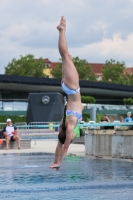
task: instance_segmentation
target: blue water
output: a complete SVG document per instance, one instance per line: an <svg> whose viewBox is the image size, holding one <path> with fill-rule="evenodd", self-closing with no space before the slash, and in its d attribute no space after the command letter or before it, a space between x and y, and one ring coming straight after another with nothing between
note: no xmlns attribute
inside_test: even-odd
<svg viewBox="0 0 133 200"><path fill-rule="evenodd" d="M114 198L117 200L124 200L133 199L133 163L125 161L119 160L111 160L88 158L84 158L76 156L67 156L59 171L52 170L47 167L52 163L54 156L53 154L38 154L34 153L32 154L10 154L0 155L0 199L9 200L38 200L42 199L49 200L69 200L67 199L76 200L100 200L98 199L107 200L113 200Z"/></svg>

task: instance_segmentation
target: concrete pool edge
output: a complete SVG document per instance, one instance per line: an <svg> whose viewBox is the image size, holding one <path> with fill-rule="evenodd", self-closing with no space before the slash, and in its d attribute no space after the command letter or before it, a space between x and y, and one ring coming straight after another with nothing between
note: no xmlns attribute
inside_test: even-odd
<svg viewBox="0 0 133 200"><path fill-rule="evenodd" d="M23 149L19 150L17 148L15 149L8 149L10 150L2 149L0 150L0 154L4 154L19 153L36 153L34 152L52 153L54 154L55 152L56 144L57 146L57 141L49 140L31 140L31 148L27 149ZM71 144L69 149L68 152L68 153L73 154L85 156L85 148L84 144Z"/></svg>
<svg viewBox="0 0 133 200"><path fill-rule="evenodd" d="M53 154L55 153L55 149L57 144L57 141L49 140L31 140L31 148L29 149L21 149L23 150L14 149L4 150L0 150L0 155L18 154L43 154L48 153ZM103 156L100 158L95 158L94 156L88 155L85 154L85 145L83 144L71 144L69 149L68 151L68 155L73 156L87 157L94 159L100 159L113 160L117 160L129 162L132 162L131 159L111 158L113 157L109 156Z"/></svg>

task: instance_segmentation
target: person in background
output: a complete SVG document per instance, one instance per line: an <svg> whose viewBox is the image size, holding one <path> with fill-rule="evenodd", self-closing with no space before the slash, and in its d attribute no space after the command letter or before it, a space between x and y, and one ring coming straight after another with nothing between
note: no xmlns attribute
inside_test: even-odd
<svg viewBox="0 0 133 200"><path fill-rule="evenodd" d="M9 142L12 141L17 141L18 147L18 149L21 149L20 144L20 139L18 135L18 132L17 127L12 124L11 119L8 118L6 122L7 124L2 131L3 132L3 136L6 140L6 148L8 151L9 147Z"/></svg>
<svg viewBox="0 0 133 200"><path fill-rule="evenodd" d="M125 117L125 122L132 122L131 113L132 112L128 112L127 115L126 119Z"/></svg>
<svg viewBox="0 0 133 200"><path fill-rule="evenodd" d="M102 119L101 118L100 122L110 122L110 121L107 115L104 115ZM105 126L101 128L105 129L112 129L112 127L108 126ZM113 128L114 128L114 127L113 126Z"/></svg>
<svg viewBox="0 0 133 200"><path fill-rule="evenodd" d="M109 118L106 116L108 115L104 115L102 119L101 118L100 122L105 122L103 121L110 122Z"/></svg>
<svg viewBox="0 0 133 200"><path fill-rule="evenodd" d="M132 112L127 112L127 117L125 118L125 122L132 122L131 113ZM127 126L127 130L133 130L133 126Z"/></svg>

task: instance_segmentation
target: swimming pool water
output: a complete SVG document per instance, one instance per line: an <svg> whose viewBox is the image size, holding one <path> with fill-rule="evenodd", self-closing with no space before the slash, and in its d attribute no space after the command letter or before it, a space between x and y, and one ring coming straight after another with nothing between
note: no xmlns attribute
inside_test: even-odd
<svg viewBox="0 0 133 200"><path fill-rule="evenodd" d="M125 161L119 160L96 159L92 158L87 158L75 156L67 156L59 171L52 170L47 167L52 163L54 158L54 154L35 153L30 154L10 154L0 155L0 199L13 200L32 200L37 200L44 199L49 200L53 199L56 200L63 199L80 200L84 199L91 200L97 200L102 199L111 200L114 198L117 200L124 200L133 199L133 163Z"/></svg>

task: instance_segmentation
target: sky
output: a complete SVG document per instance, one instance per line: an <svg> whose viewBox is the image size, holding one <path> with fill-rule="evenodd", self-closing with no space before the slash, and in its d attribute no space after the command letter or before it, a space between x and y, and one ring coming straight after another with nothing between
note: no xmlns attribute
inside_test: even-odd
<svg viewBox="0 0 133 200"><path fill-rule="evenodd" d="M104 63L108 60L113 59L120 62L124 61L127 68L128 67L133 67L133 0L1 0L0 5L0 74L4 74L6 65L14 59L12 58L19 59L20 55L25 56L28 54L33 54L37 58L49 58L50 61L54 62L58 62L60 58L58 50L58 31L56 28L59 23L61 16L65 16L67 23L67 28L66 35L69 51L72 57L78 56L80 59L84 59L91 63Z"/></svg>

